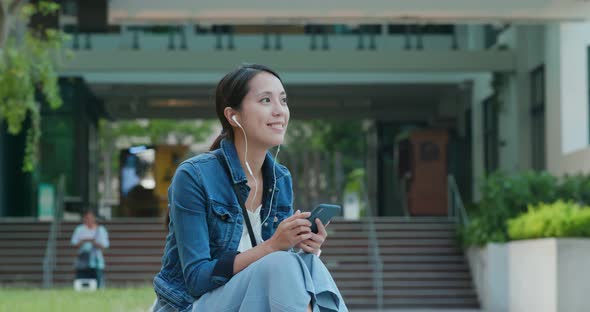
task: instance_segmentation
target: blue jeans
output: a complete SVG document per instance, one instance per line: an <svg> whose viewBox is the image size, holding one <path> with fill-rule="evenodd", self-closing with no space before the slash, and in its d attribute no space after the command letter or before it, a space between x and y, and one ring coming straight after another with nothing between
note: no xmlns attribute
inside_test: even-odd
<svg viewBox="0 0 590 312"><path fill-rule="evenodd" d="M306 311L308 305L311 304L314 312L348 311L339 291L327 269L318 257L311 254L283 252L274 252L258 260L239 273L232 277L228 283L207 293L194 302L186 311L200 312L205 311L229 312L266 311ZM158 299L153 308L153 312L168 312L176 310L163 300Z"/></svg>

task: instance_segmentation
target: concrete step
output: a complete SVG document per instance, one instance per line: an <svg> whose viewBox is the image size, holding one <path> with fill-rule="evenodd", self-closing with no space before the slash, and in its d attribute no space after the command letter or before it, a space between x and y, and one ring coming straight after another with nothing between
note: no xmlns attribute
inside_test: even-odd
<svg viewBox="0 0 590 312"><path fill-rule="evenodd" d="M105 269L105 272L114 273L112 274L126 272L132 273L130 272L141 272L139 273L151 272L158 273L161 267L161 264L154 263L150 264L140 263L142 264L129 264L107 265L107 269ZM69 272L74 270L73 264L75 264L73 260L68 264L60 264L56 266L55 272L60 273Z"/></svg>
<svg viewBox="0 0 590 312"><path fill-rule="evenodd" d="M398 223L407 224L455 224L453 220L445 216L441 217L414 217L410 218L402 217L379 217L367 218L364 220L372 220L376 224L394 224Z"/></svg>
<svg viewBox="0 0 590 312"><path fill-rule="evenodd" d="M442 231L424 230L416 231L400 230L395 231L380 231L376 233L376 237L380 239L395 238L454 238L456 235L454 231L440 230ZM344 232L328 231L328 238L331 240L365 239L369 236L368 232L356 232L348 231Z"/></svg>
<svg viewBox="0 0 590 312"><path fill-rule="evenodd" d="M478 307L477 297L473 289L470 274L461 250L457 248L455 241L455 224L445 218L421 218L408 220L404 218L381 218L374 220L383 264L384 301L386 309L457 308L465 309ZM167 233L161 219L130 219L104 223L109 232L112 247L104 252L108 264L105 273L107 284L115 286L150 284L161 266L161 259ZM336 220L328 226L329 238L323 247L322 260L330 270L334 279L344 295L351 311L374 308L376 303L373 276L372 258L368 255L369 238L367 221L354 221ZM0 284L20 282L40 285L42 281L41 262L44 253L49 224L28 224L25 231L22 226L26 223L3 228L0 220ZM76 252L70 245L70 238L77 222L61 223L58 242L58 260L54 278L56 285L70 287L74 276L73 264ZM2 271L6 267L10 268L10 272Z"/></svg>
<svg viewBox="0 0 590 312"><path fill-rule="evenodd" d="M476 297L462 298L453 298L433 297L431 298L427 297L420 296L416 297L392 298L384 298L383 302L385 308L440 308L444 309L455 308L478 308L479 304ZM357 298L353 297L346 299L347 305L375 305L376 297Z"/></svg>
<svg viewBox="0 0 590 312"><path fill-rule="evenodd" d="M396 280L387 280L383 281L383 287L387 289L462 289L470 288L473 286L471 280L467 279L448 280L440 279ZM342 279L336 282L339 288L367 289L373 289L374 283L373 278L367 278L365 279Z"/></svg>
<svg viewBox="0 0 590 312"><path fill-rule="evenodd" d="M448 289L418 289L395 288L383 290L383 296L387 298L402 297L404 298L409 297L422 297L451 298L472 298L476 296L476 294L474 290L470 288ZM345 289L341 291L344 297L344 298L357 297L371 296L375 294L374 289Z"/></svg>
<svg viewBox="0 0 590 312"><path fill-rule="evenodd" d="M441 255L435 254L433 255L393 255L381 256L381 260L385 263L405 263L403 262L412 263L465 263L465 258L460 255ZM349 264L352 263L368 263L373 259L368 255L334 255L330 254L320 256L324 263L328 262Z"/></svg>
<svg viewBox="0 0 590 312"><path fill-rule="evenodd" d="M140 239L144 240L153 239L160 240L164 241L167 233L160 231L141 231L111 232L109 231L108 235L110 241L132 239ZM72 233L61 233L58 237L58 241L65 241L70 242Z"/></svg>
<svg viewBox="0 0 590 312"><path fill-rule="evenodd" d="M470 273L466 271L461 271L457 272L451 271L431 272L433 271L413 272L395 272L387 271L383 273L383 280L407 279L411 279L415 280L426 279L471 279ZM335 280L346 279L359 279L359 272L335 271L331 271L332 274ZM372 275L367 275L367 278L372 278Z"/></svg>

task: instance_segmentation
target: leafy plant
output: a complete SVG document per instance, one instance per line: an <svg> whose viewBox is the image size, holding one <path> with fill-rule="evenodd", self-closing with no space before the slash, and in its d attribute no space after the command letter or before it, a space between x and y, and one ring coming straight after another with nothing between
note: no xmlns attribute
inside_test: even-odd
<svg viewBox="0 0 590 312"><path fill-rule="evenodd" d="M590 207L586 206L582 206L574 202L559 200L551 204L530 205L527 213L525 213L514 219L508 220L508 230L510 238L515 240L554 237L590 237Z"/></svg>
<svg viewBox="0 0 590 312"><path fill-rule="evenodd" d="M554 202L558 197L558 179L546 172L539 172L529 171L511 175L500 172L492 173L481 186L482 198L471 213L471 222L468 227L459 229L459 238L464 246L476 245L480 246L490 242L504 242L509 240L506 224L506 221L527 211L528 205L543 202Z"/></svg>
<svg viewBox="0 0 590 312"><path fill-rule="evenodd" d="M562 183L557 190L558 196L561 198L566 198L574 201L581 204L590 205L590 175L585 175L579 174L577 175L569 176L565 176Z"/></svg>
<svg viewBox="0 0 590 312"><path fill-rule="evenodd" d="M299 121L295 120L290 123L286 138L285 150L295 154L305 151L341 152L343 156L342 161L343 170L347 174L358 168L365 167L363 163L366 143L362 121L333 121L319 120Z"/></svg>
<svg viewBox="0 0 590 312"><path fill-rule="evenodd" d="M59 9L59 5L53 2L41 1L36 4L23 4L18 0L0 2L0 122L5 122L9 133L15 136L21 132L28 117L30 124L27 130L25 155L23 162L23 171L28 172L32 171L36 165L38 157L38 145L41 134L41 126L40 105L36 98L37 94L41 95L51 108L55 109L63 104L59 94L58 79L56 68L56 52L61 51L64 41L68 39L63 33L55 29L29 30L23 33L18 31L18 25L27 25L34 14L46 15L55 14Z"/></svg>

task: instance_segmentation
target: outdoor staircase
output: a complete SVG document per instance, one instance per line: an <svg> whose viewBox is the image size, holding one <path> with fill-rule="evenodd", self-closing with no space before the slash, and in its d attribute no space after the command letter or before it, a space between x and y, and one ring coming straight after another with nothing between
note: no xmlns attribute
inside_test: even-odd
<svg viewBox="0 0 590 312"><path fill-rule="evenodd" d="M48 235L50 227L50 223L31 220L18 220L0 220L0 285L29 285L38 286L42 285L43 271L43 259L46 247Z"/></svg>
<svg viewBox="0 0 590 312"><path fill-rule="evenodd" d="M373 219L380 251L380 257L383 264L382 280L383 290L383 309L479 309L477 294L474 289L468 265L460 249L455 245L455 224L446 218L416 218L410 219L381 217ZM374 270L368 248L369 242L366 220L353 222L340 220L329 224L329 237L323 248L321 258L330 270L348 306L352 309L376 309L377 295L373 274Z"/></svg>
<svg viewBox="0 0 590 312"><path fill-rule="evenodd" d="M467 264L461 250L457 248L454 240L455 224L446 218L421 218L413 219L380 217L373 220L382 263L383 309L478 309L479 305ZM332 222L328 227L329 237L322 249L321 258L331 272L348 305L351 310L371 310L377 307L377 290L375 286L373 259L370 255L369 220L349 221L339 219ZM105 274L107 287L112 286L143 285L150 284L155 274L159 271L166 233L165 227L160 219L129 219L111 221L103 223L108 229L111 246L105 253L107 267ZM50 224L45 222L8 222L0 220L0 285L26 284L38 287L42 285L42 265ZM74 275L73 264L76 250L70 246L71 235L77 223L62 222L57 244L57 264L54 273L54 284L58 286L71 287Z"/></svg>

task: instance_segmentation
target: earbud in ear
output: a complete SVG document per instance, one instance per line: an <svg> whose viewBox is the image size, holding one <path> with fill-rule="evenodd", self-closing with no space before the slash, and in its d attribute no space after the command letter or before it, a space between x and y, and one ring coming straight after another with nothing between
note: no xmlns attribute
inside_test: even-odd
<svg viewBox="0 0 590 312"><path fill-rule="evenodd" d="M236 115L232 115L231 119L235 121L236 122L237 122L237 118Z"/></svg>

